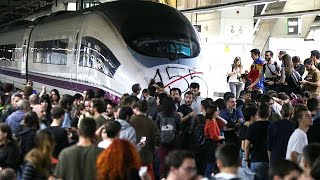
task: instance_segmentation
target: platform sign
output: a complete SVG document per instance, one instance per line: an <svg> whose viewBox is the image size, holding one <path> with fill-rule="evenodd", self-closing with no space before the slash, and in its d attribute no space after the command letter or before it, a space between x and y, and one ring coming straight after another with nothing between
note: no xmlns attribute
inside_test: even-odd
<svg viewBox="0 0 320 180"><path fill-rule="evenodd" d="M291 35L298 35L299 33L299 18L287 18L287 27L288 33L286 34Z"/></svg>

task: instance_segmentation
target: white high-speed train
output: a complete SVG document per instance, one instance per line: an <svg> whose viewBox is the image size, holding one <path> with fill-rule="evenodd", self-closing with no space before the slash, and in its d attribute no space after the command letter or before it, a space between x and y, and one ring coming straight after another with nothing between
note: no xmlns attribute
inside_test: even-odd
<svg viewBox="0 0 320 180"><path fill-rule="evenodd" d="M191 82L199 82L201 91L206 93L208 89L200 67L200 43L197 33L189 21L178 11L171 7L161 4L143 1L117 1L102 4L98 6L76 12L59 12L46 17L41 17L32 22L20 21L0 28L0 81L13 83L20 88L28 79L33 81L35 89L40 90L43 85L47 86L47 89L56 88L63 94L81 92L89 88L95 89L99 88L105 90L111 99L116 100L122 93L131 92L131 84L140 83L142 88L146 87L151 78L162 81L166 88L178 87L185 92Z"/></svg>

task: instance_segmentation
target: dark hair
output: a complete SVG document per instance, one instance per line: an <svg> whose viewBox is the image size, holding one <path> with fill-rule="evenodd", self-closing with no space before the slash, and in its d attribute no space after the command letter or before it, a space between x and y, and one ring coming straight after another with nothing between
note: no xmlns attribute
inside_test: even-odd
<svg viewBox="0 0 320 180"><path fill-rule="evenodd" d="M60 106L64 109L67 109L69 111L71 110L71 106L72 106L74 100L73 96L72 96L68 94L64 94L61 99L60 104L59 102Z"/></svg>
<svg viewBox="0 0 320 180"><path fill-rule="evenodd" d="M6 140L5 145L7 145L9 143L13 143L15 142L12 136L12 131L9 125L5 123L0 123L0 129L3 133L7 133L7 142Z"/></svg>
<svg viewBox="0 0 320 180"><path fill-rule="evenodd" d="M87 89L86 92L87 99L91 99L94 98L94 91L91 89ZM86 97L85 96L85 98L86 98Z"/></svg>
<svg viewBox="0 0 320 180"><path fill-rule="evenodd" d="M300 61L300 57L298 56L293 56L292 58L292 62L295 63L299 63Z"/></svg>
<svg viewBox="0 0 320 180"><path fill-rule="evenodd" d="M266 119L270 117L270 106L268 104L264 103L260 104L260 105L258 109L258 114L260 118Z"/></svg>
<svg viewBox="0 0 320 180"><path fill-rule="evenodd" d="M259 101L262 95L261 91L257 89L256 89L252 91L251 95L251 99L257 102Z"/></svg>
<svg viewBox="0 0 320 180"><path fill-rule="evenodd" d="M309 144L303 148L303 156L305 161L305 163L306 161L311 168L314 164L315 160L319 157L320 157L320 144L318 143L312 143L314 144Z"/></svg>
<svg viewBox="0 0 320 180"><path fill-rule="evenodd" d="M299 124L299 120L303 118L303 112L304 112L308 111L307 107L306 107L303 105L299 106L299 107L294 114L294 118Z"/></svg>
<svg viewBox="0 0 320 180"><path fill-rule="evenodd" d="M64 109L59 106L54 106L56 107L53 107L51 111L51 115L53 119L58 119L62 117L65 113Z"/></svg>
<svg viewBox="0 0 320 180"><path fill-rule="evenodd" d="M51 112L52 106L49 95L46 94L46 95L41 96L40 99L40 103L45 102L47 102L48 106L47 107L47 111L46 109L47 116L51 117L49 116L51 116Z"/></svg>
<svg viewBox="0 0 320 180"><path fill-rule="evenodd" d="M281 114L283 118L288 118L290 119L293 113L293 109L294 111L292 104L290 103L286 103L282 105Z"/></svg>
<svg viewBox="0 0 320 180"><path fill-rule="evenodd" d="M148 94L153 97L156 95L156 87L152 86L154 85L149 85L148 88Z"/></svg>
<svg viewBox="0 0 320 180"><path fill-rule="evenodd" d="M92 107L93 109L96 108L97 112L101 114L101 113L105 112L106 107L103 100L97 98L93 98L91 102L92 102Z"/></svg>
<svg viewBox="0 0 320 180"><path fill-rule="evenodd" d="M141 90L140 84L136 84L132 85L132 92L136 93Z"/></svg>
<svg viewBox="0 0 320 180"><path fill-rule="evenodd" d="M277 161L273 163L272 162L271 168L269 172L269 179L272 180L273 180L274 176L281 176L279 177L283 178L291 172L293 171L297 171L301 174L303 171L300 167L300 166L293 162L288 160L286 160L282 159Z"/></svg>
<svg viewBox="0 0 320 180"><path fill-rule="evenodd" d="M210 104L208 101L204 100L201 101L201 106L206 110Z"/></svg>
<svg viewBox="0 0 320 180"><path fill-rule="evenodd" d="M198 83L194 82L193 81L190 85L190 88L196 89L200 89L200 85Z"/></svg>
<svg viewBox="0 0 320 180"><path fill-rule="evenodd" d="M170 152L166 158L165 159L165 166L167 171L171 170L170 169L170 167L179 168L182 164L184 160L190 158L190 159L194 159L194 156L192 152L184 150L175 150L171 152Z"/></svg>
<svg viewBox="0 0 320 180"><path fill-rule="evenodd" d="M230 143L226 143L226 144L221 145L217 150L215 155L217 160L220 160L222 163L224 167L239 167L240 165L240 158L239 153L237 149L238 149L235 145Z"/></svg>
<svg viewBox="0 0 320 180"><path fill-rule="evenodd" d="M259 99L260 104L268 104L269 100L270 101L274 99L269 95L265 95L267 94L263 95L260 97L260 101Z"/></svg>
<svg viewBox="0 0 320 180"><path fill-rule="evenodd" d="M205 102L206 101L210 104L212 105L215 104L212 98L205 98Z"/></svg>
<svg viewBox="0 0 320 180"><path fill-rule="evenodd" d="M272 97L278 97L278 95L276 91L272 90L268 90L267 95L271 96Z"/></svg>
<svg viewBox="0 0 320 180"><path fill-rule="evenodd" d="M270 56L273 57L274 53L270 50L268 50L264 52L266 53L264 54L269 53L270 53Z"/></svg>
<svg viewBox="0 0 320 180"><path fill-rule="evenodd" d="M260 50L258 49L252 49L250 52L256 55L259 55L260 57Z"/></svg>
<svg viewBox="0 0 320 180"><path fill-rule="evenodd" d="M287 52L283 50L279 51L280 56L281 55L283 55L287 54Z"/></svg>
<svg viewBox="0 0 320 180"><path fill-rule="evenodd" d="M215 103L218 107L220 111L221 110L222 110L226 108L226 106L225 101L221 98L220 98L216 100Z"/></svg>
<svg viewBox="0 0 320 180"><path fill-rule="evenodd" d="M227 102L229 99L234 98L235 98L235 95L231 92L226 92L223 96L224 101Z"/></svg>
<svg viewBox="0 0 320 180"><path fill-rule="evenodd" d="M7 93L8 93L14 90L14 85L10 83L5 83L4 86L4 92Z"/></svg>
<svg viewBox="0 0 320 180"><path fill-rule="evenodd" d="M121 129L121 124L117 121L108 121L104 126L105 132L106 130L107 137L111 138L115 138Z"/></svg>
<svg viewBox="0 0 320 180"><path fill-rule="evenodd" d="M84 117L80 123L79 130L79 135L86 138L94 138L95 136L96 127L96 123L94 119L89 117Z"/></svg>
<svg viewBox="0 0 320 180"><path fill-rule="evenodd" d="M282 100L287 100L291 98L284 92L280 92L280 94L279 92L277 97Z"/></svg>
<svg viewBox="0 0 320 180"><path fill-rule="evenodd" d="M104 97L106 93L104 90L100 89L99 88L95 94L95 98L104 98Z"/></svg>
<svg viewBox="0 0 320 180"><path fill-rule="evenodd" d="M148 89L144 89L143 88L142 93L148 93Z"/></svg>
<svg viewBox="0 0 320 180"><path fill-rule="evenodd" d="M243 110L243 114L245 121L249 121L251 117L256 115L258 111L258 108L256 104L254 103L247 103L246 105L245 103Z"/></svg>
<svg viewBox="0 0 320 180"><path fill-rule="evenodd" d="M83 99L83 96L79 93L77 93L73 96L74 100L78 100Z"/></svg>
<svg viewBox="0 0 320 180"><path fill-rule="evenodd" d="M121 108L119 114L119 119L126 120L130 119L131 117L134 113L131 107L125 106Z"/></svg>
<svg viewBox="0 0 320 180"><path fill-rule="evenodd" d="M171 93L171 92L176 91L178 91L179 95L181 96L182 93L180 89L178 88L174 88L170 89L170 95Z"/></svg>
<svg viewBox="0 0 320 180"><path fill-rule="evenodd" d="M140 112L141 111L142 113L146 113L148 109L148 104L146 100L140 100L136 102L135 103L133 106L133 108L138 108Z"/></svg>
<svg viewBox="0 0 320 180"><path fill-rule="evenodd" d="M312 52L311 50L311 55L316 57L316 59L319 59L320 57L320 52L317 50L313 50Z"/></svg>
<svg viewBox="0 0 320 180"><path fill-rule="evenodd" d="M208 105L207 109L206 107L206 112L205 119L210 119L210 121L213 117L214 113L218 111L218 107L215 105Z"/></svg>
<svg viewBox="0 0 320 180"><path fill-rule="evenodd" d="M310 98L312 99L308 99L307 103L307 107L309 110L310 111L314 111L318 109L319 103L318 99L314 98Z"/></svg>
<svg viewBox="0 0 320 180"><path fill-rule="evenodd" d="M194 95L191 91L187 91L186 93L185 91L184 98L187 94L188 95L194 96Z"/></svg>
<svg viewBox="0 0 320 180"><path fill-rule="evenodd" d="M129 96L125 97L125 98L121 100L121 105L127 106L131 106L131 103L132 105L135 101L135 100L132 96Z"/></svg>
<svg viewBox="0 0 320 180"><path fill-rule="evenodd" d="M58 90L56 89L52 89L51 92L54 92L56 94L57 98L57 102L59 102L61 97L60 98L60 94ZM52 97L50 92L50 98L52 102Z"/></svg>
<svg viewBox="0 0 320 180"><path fill-rule="evenodd" d="M164 98L161 105L161 110L164 114L164 115L168 117L172 117L174 112L176 109L175 104L172 98L167 96L165 97Z"/></svg>
<svg viewBox="0 0 320 180"><path fill-rule="evenodd" d="M304 60L304 65L312 65L313 64L313 60L312 62L311 58L308 58Z"/></svg>
<svg viewBox="0 0 320 180"><path fill-rule="evenodd" d="M37 112L31 111L30 111L26 113L24 117L24 127L27 127L37 130L39 129L39 119L37 114L35 113Z"/></svg>

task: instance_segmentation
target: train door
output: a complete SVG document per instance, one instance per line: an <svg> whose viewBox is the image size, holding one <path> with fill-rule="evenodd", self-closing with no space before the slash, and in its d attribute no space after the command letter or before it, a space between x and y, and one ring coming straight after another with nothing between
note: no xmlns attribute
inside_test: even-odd
<svg viewBox="0 0 320 180"><path fill-rule="evenodd" d="M22 51L22 58L20 66L20 72L22 76L26 79L27 82L28 78L28 58L30 51L31 53L30 43L31 35L34 27L30 27L32 28L27 28L27 30L26 30L23 38Z"/></svg>

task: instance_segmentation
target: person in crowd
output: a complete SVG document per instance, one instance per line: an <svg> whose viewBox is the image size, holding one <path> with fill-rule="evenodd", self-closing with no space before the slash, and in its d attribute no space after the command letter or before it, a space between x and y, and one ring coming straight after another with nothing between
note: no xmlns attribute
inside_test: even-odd
<svg viewBox="0 0 320 180"><path fill-rule="evenodd" d="M253 59L253 63L251 66L250 71L248 74L248 76L251 82L251 84L248 88L249 90L256 89L261 89L262 91L264 90L264 86L263 81L264 83L264 77L263 77L259 79L260 74L262 73L263 67L265 63L265 61L260 55L260 51L257 49L253 49L249 52L251 52L251 58Z"/></svg>
<svg viewBox="0 0 320 180"><path fill-rule="evenodd" d="M19 164L19 158L20 154L19 149L16 142L13 138L13 135L10 126L4 123L0 123L0 167L1 169L8 168L13 168L11 169L17 170Z"/></svg>
<svg viewBox="0 0 320 180"><path fill-rule="evenodd" d="M44 95L40 97L39 101L42 106L45 107L46 111L46 120L48 120L48 124L52 122L51 113L52 106L51 104L50 97L48 95Z"/></svg>
<svg viewBox="0 0 320 180"><path fill-rule="evenodd" d="M251 91L247 90L244 90L243 93L242 100L245 102L243 103L247 103L251 102Z"/></svg>
<svg viewBox="0 0 320 180"><path fill-rule="evenodd" d="M118 121L108 121L108 122L103 125L105 126L100 127L96 132L97 135L101 136L102 140L103 141L99 142L98 147L105 149L107 149L110 145L115 139L119 138L120 135L121 125Z"/></svg>
<svg viewBox="0 0 320 180"><path fill-rule="evenodd" d="M313 116L313 124L310 126L308 132L307 130L307 134L308 142L311 143L320 143L320 116L319 103L318 99L314 98L308 99L307 106L309 110Z"/></svg>
<svg viewBox="0 0 320 180"><path fill-rule="evenodd" d="M65 113L63 109L61 107L57 106L53 108L51 112L53 120L50 126L48 126L45 130L51 133L53 136L56 143L56 145L54 148L53 152L53 156L54 158L58 158L61 151L65 148L69 146L68 135L67 131L63 128L61 127L64 117Z"/></svg>
<svg viewBox="0 0 320 180"><path fill-rule="evenodd" d="M164 168L165 156L176 147L175 141L180 134L181 130L181 118L179 114L175 111L175 106L174 102L171 97L166 96L165 95L161 101L161 111L157 114L156 121L158 125L160 131L161 143L159 148L160 168L160 174L163 178L165 173Z"/></svg>
<svg viewBox="0 0 320 180"><path fill-rule="evenodd" d="M312 61L315 67L319 70L320 70L320 52L317 50L312 50L311 53L310 58Z"/></svg>
<svg viewBox="0 0 320 180"><path fill-rule="evenodd" d="M24 116L26 112L28 112L30 109L30 105L28 101L26 100L19 100L17 104L17 108L18 110L14 112L6 119L6 123L9 125L13 133L15 133L18 127L23 119Z"/></svg>
<svg viewBox="0 0 320 180"><path fill-rule="evenodd" d="M148 96L148 89L143 89L140 97L140 100L145 100Z"/></svg>
<svg viewBox="0 0 320 180"><path fill-rule="evenodd" d="M282 50L280 51L279 51L278 55L278 59L281 63L282 61L282 57L287 54L287 52L283 50ZM283 67L282 64L281 67Z"/></svg>
<svg viewBox="0 0 320 180"><path fill-rule="evenodd" d="M58 90L56 89L52 89L50 93L51 104L54 106L58 105L60 100L60 94Z"/></svg>
<svg viewBox="0 0 320 180"><path fill-rule="evenodd" d="M223 109L220 114L220 117L226 120L228 123L224 128L224 133L226 141L226 142L235 143L239 150L240 148L240 142L239 138L236 133L241 126L244 120L244 118L241 110L237 109L236 108L236 99L234 95L232 94L228 95L227 94L225 98L224 98L226 105L226 109Z"/></svg>
<svg viewBox="0 0 320 180"><path fill-rule="evenodd" d="M296 129L292 134L288 142L286 154L286 159L293 161L299 164L301 163L303 149L307 144L308 146L307 132L309 128L312 124L312 117L310 111L305 107L300 107L295 113L295 118L299 124L299 128Z"/></svg>
<svg viewBox="0 0 320 180"><path fill-rule="evenodd" d="M102 151L104 149L97 147L94 143L95 134L96 128L96 123L94 119L85 117L81 122L79 129L79 140L77 144L73 146L63 149L59 156L59 160L54 173L55 177L62 179L74 180L85 179L95 179L96 175L96 161L98 156ZM111 165L115 165L114 163Z"/></svg>
<svg viewBox="0 0 320 180"><path fill-rule="evenodd" d="M240 177L238 175L238 170L240 166L240 161L239 152L237 151L237 147L233 144L226 143L218 148L215 155L216 155L217 167L218 167L220 172L214 176L216 180L217 179L220 180L220 179L223 180L240 179Z"/></svg>
<svg viewBox="0 0 320 180"><path fill-rule="evenodd" d="M119 138L122 139L129 140L131 143L136 144L137 140L136 136L136 132L134 128L129 124L129 121L131 117L134 113L131 107L125 106L121 108L120 107L119 116L117 120L121 125L121 129Z"/></svg>
<svg viewBox="0 0 320 180"><path fill-rule="evenodd" d="M320 93L320 72L314 65L311 59L309 58L307 58L304 62L305 67L308 72L308 73L304 80L301 81L301 84L303 84L303 87L305 91L309 91L311 94L315 94L319 95Z"/></svg>
<svg viewBox="0 0 320 180"><path fill-rule="evenodd" d="M271 121L275 121L280 119L281 117L281 110L282 106L276 102L274 100L272 97L266 94L265 94L260 97L259 104L268 104L270 108L270 115L269 120Z"/></svg>
<svg viewBox="0 0 320 180"><path fill-rule="evenodd" d="M138 96L140 93L142 89L141 88L140 84L135 84L133 85L132 86L132 92L131 97L134 98L135 101L138 101L139 100Z"/></svg>
<svg viewBox="0 0 320 180"><path fill-rule="evenodd" d="M286 54L282 56L283 66L282 70L281 71L281 76L279 80L274 83L277 85L279 85L278 91L283 92L284 92L288 95L292 94L290 93L298 94L302 94L301 85L300 86L301 77L299 73L294 70L293 64L291 58L291 56L287 54Z"/></svg>
<svg viewBox="0 0 320 180"><path fill-rule="evenodd" d="M258 113L257 115L258 109L258 108L256 104L254 103L246 103L243 109L243 113L245 121L244 125L242 126L241 127L239 131L239 138L241 142L241 147L242 163L242 167L245 168L247 167L244 157L245 145L245 140L247 139L247 135L248 127L254 123L258 118Z"/></svg>
<svg viewBox="0 0 320 180"><path fill-rule="evenodd" d="M33 88L29 86L24 86L23 90L19 92L23 93L21 94L23 98L23 99L28 100L30 99L28 98L32 95L33 91Z"/></svg>
<svg viewBox="0 0 320 180"><path fill-rule="evenodd" d="M267 177L269 162L267 151L267 133L270 122L269 121L270 112L268 104L260 104L259 108L258 109L258 113L259 119L251 125L248 128L247 133L247 137L245 143L245 160L247 163L249 169L254 173L255 173L258 178L262 180L267 179Z"/></svg>
<svg viewBox="0 0 320 180"><path fill-rule="evenodd" d="M38 94L34 94L30 95L29 99L30 107L32 108L36 105L40 103L39 101L40 99Z"/></svg>
<svg viewBox="0 0 320 180"><path fill-rule="evenodd" d="M122 99L121 100L120 106L121 104L121 106L125 106L132 107L135 102L135 99L133 97L129 96L126 97Z"/></svg>
<svg viewBox="0 0 320 180"><path fill-rule="evenodd" d="M20 125L15 136L20 145L21 157L21 159L24 159L25 156L35 145L34 139L36 135L36 133L40 128L39 123L38 116L35 112L31 111L30 111L25 114L23 121L24 122L23 125Z"/></svg>
<svg viewBox="0 0 320 180"><path fill-rule="evenodd" d="M96 124L97 129L104 125L107 121L103 115L102 114L105 110L106 108L103 100L97 98L93 98L91 101L90 109L90 113L95 120L97 125Z"/></svg>
<svg viewBox="0 0 320 180"><path fill-rule="evenodd" d="M148 167L148 172L152 179L154 179L153 173L153 169L152 165L153 161L153 155L156 146L157 148L160 144L160 133L157 125L156 122L146 116L146 112L148 108L148 106L147 101L143 100L143 101L140 100L134 104L133 109L135 115L131 117L130 124L136 131L137 140L140 140L140 142L145 141L146 145L139 151L141 159L142 165ZM147 139L143 140L143 138L144 137Z"/></svg>
<svg viewBox="0 0 320 180"><path fill-rule="evenodd" d="M46 128L48 125L48 123L46 119L46 108L40 104L38 104L34 106L32 110L38 115L40 128L41 130Z"/></svg>
<svg viewBox="0 0 320 180"><path fill-rule="evenodd" d="M103 100L105 96L106 92L104 90L100 89L98 89L95 94L94 97L95 98L97 98Z"/></svg>
<svg viewBox="0 0 320 180"><path fill-rule="evenodd" d="M197 174L196 175L197 170L195 161L194 156L191 152L182 150L177 151L177 150L170 153L169 153L165 160L165 164L167 173L167 180L191 180L196 178Z"/></svg>
<svg viewBox="0 0 320 180"><path fill-rule="evenodd" d="M33 84L34 86L33 81L29 80L28 79L26 86L28 86L32 88L33 90L32 89L32 94L37 94L37 91L33 89Z"/></svg>
<svg viewBox="0 0 320 180"><path fill-rule="evenodd" d="M90 111L91 105L91 100L85 100L83 106L84 104L84 108L80 111L79 120L78 118L78 123L77 127L79 127L81 122L83 118L88 117L92 118Z"/></svg>
<svg viewBox="0 0 320 180"><path fill-rule="evenodd" d="M6 107L4 111L2 111L1 117L0 121L2 122L6 122L6 120L12 113L18 109L17 105L18 103L22 98L22 96L18 93L14 93L10 96L12 97L7 97L10 99L6 101L10 101L10 103L6 105Z"/></svg>
<svg viewBox="0 0 320 180"><path fill-rule="evenodd" d="M170 91L170 97L174 100L176 108L177 109L178 109L182 100L182 96L181 98L182 93L180 89L178 88L171 88Z"/></svg>
<svg viewBox="0 0 320 180"><path fill-rule="evenodd" d="M304 91L302 95L302 101L303 105L307 106L307 102L311 97L311 93L308 91Z"/></svg>
<svg viewBox="0 0 320 180"><path fill-rule="evenodd" d="M126 140L116 139L113 143L98 156L96 163L97 170L96 172L96 176L98 180L115 179L133 179L137 180L141 179L139 175L139 171L141 164L140 156L133 144Z"/></svg>
<svg viewBox="0 0 320 180"><path fill-rule="evenodd" d="M269 172L269 179L272 180L298 180L303 172L303 170L295 163L291 161L282 159L278 161L277 161L271 165L271 168Z"/></svg>
<svg viewBox="0 0 320 180"><path fill-rule="evenodd" d="M301 63L300 58L299 56L293 56L292 59L293 64L295 71L296 71L301 75L299 76L303 76L303 75L305 71L305 66Z"/></svg>
<svg viewBox="0 0 320 180"><path fill-rule="evenodd" d="M182 132L184 132L191 124L193 120L197 114L192 108L193 108L192 105L194 97L194 95L191 91L187 91L184 95L184 104L181 105L177 110L181 117L181 124Z"/></svg>
<svg viewBox="0 0 320 180"><path fill-rule="evenodd" d="M200 97L200 85L198 83L192 82L194 83L191 83L189 87L189 91L190 91L194 94L194 98L192 104L192 108L197 114L201 114L200 105L201 107L201 101L204 99Z"/></svg>
<svg viewBox="0 0 320 180"><path fill-rule="evenodd" d="M282 106L281 115L282 115L282 119L278 121L275 121L271 123L268 129L268 136L267 140L268 150L268 154L270 162L270 164L272 164L278 160L281 159L285 159L286 155L286 147L282 146L288 144L289 139L291 135L294 131L295 129L295 125L292 121L291 118L293 114L293 106L289 103L287 103Z"/></svg>
<svg viewBox="0 0 320 180"><path fill-rule="evenodd" d="M46 131L41 130L36 136L35 139L35 147L26 155L25 159L25 163L22 175L22 179L25 180L44 179L48 179L51 175L52 164L51 161L53 149L55 145L55 142L53 137L51 133Z"/></svg>
<svg viewBox="0 0 320 180"><path fill-rule="evenodd" d="M315 144L310 144L304 147L303 150L303 167L304 171L303 178L308 179L313 179L311 173L311 171L315 164L315 162L319 157L320 159L320 144L318 143L313 143Z"/></svg>
<svg viewBox="0 0 320 180"><path fill-rule="evenodd" d="M94 98L94 91L92 89L88 89L84 91L83 94L84 100L90 100Z"/></svg>
<svg viewBox="0 0 320 180"><path fill-rule="evenodd" d="M215 156L214 154L216 149L220 143L219 141L225 139L225 137L221 135L220 130L221 129L227 124L227 121L220 118L219 117L219 110L217 106L215 105L208 105L207 109L206 110L206 115L205 117L206 121L204 130L204 134L206 138L204 146L205 146L206 156L207 166L206 164L205 177L210 178L215 166Z"/></svg>
<svg viewBox="0 0 320 180"><path fill-rule="evenodd" d="M65 112L64 119L62 125L62 127L66 128L70 128L71 126L72 121L71 123L71 121L70 112L72 108L73 102L74 101L73 96L72 96L68 94L64 94L61 99L59 103L59 106L63 108Z"/></svg>
<svg viewBox="0 0 320 180"><path fill-rule="evenodd" d="M241 80L241 74L245 73L244 72L241 62L241 58L240 57L236 57L234 60L232 66L231 64L231 69L229 70L227 74L230 91L239 99L240 93L243 89L243 83Z"/></svg>
<svg viewBox="0 0 320 180"><path fill-rule="evenodd" d="M4 93L5 99L5 104L7 105L11 103L12 96L14 93L14 89L15 89L13 84L9 83L5 83L3 86Z"/></svg>
<svg viewBox="0 0 320 180"><path fill-rule="evenodd" d="M0 179L3 180L15 180L17 179L16 174L16 173L13 169L9 168L5 168L5 169L0 170Z"/></svg>
<svg viewBox="0 0 320 180"><path fill-rule="evenodd" d="M107 121L108 121L112 120L111 121L115 120L115 114L114 116L115 112L115 108L117 105L116 103L110 102L107 104L106 105L106 112L102 114Z"/></svg>

